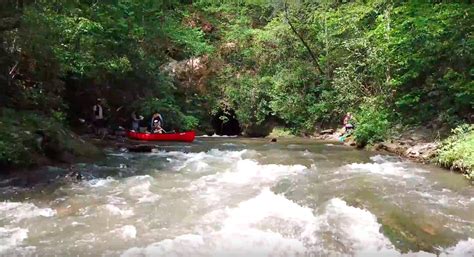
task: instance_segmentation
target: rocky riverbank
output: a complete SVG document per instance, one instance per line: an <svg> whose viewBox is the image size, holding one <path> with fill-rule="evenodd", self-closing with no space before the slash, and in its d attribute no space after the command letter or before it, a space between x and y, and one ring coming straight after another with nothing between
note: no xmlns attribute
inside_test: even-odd
<svg viewBox="0 0 474 257"><path fill-rule="evenodd" d="M442 144L442 138L445 138L449 133L447 129L437 130L424 127L406 129L392 134L389 138L382 142L377 143L373 145L363 146L358 145L351 135L343 140L344 145L376 151L384 151L398 155L420 163L434 163L438 164L438 157ZM334 130L333 128L321 131L313 137L319 140L338 142L341 142L340 137L344 131L343 129ZM453 170L458 170L464 173L469 177L469 171L460 168L455 165L445 165L445 168Z"/></svg>

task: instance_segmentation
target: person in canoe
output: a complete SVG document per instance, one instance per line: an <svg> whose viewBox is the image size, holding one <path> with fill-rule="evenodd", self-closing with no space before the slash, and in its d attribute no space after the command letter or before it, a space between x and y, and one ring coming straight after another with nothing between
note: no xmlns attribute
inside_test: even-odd
<svg viewBox="0 0 474 257"><path fill-rule="evenodd" d="M161 134L165 133L165 131L160 125L159 121L157 120L155 120L154 123L152 131L152 133L156 133Z"/></svg>
<svg viewBox="0 0 474 257"><path fill-rule="evenodd" d="M155 112L152 116L151 125L151 129L152 133L165 133L165 130L161 127L163 127L163 119L161 114L157 112Z"/></svg>

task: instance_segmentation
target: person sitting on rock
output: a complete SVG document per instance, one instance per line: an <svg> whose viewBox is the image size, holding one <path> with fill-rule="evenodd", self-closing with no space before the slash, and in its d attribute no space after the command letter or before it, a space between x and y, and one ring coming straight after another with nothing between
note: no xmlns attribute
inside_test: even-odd
<svg viewBox="0 0 474 257"><path fill-rule="evenodd" d="M348 133L355 128L354 123L354 119L351 113L349 112L344 116L343 120L343 124L345 131L345 133Z"/></svg>

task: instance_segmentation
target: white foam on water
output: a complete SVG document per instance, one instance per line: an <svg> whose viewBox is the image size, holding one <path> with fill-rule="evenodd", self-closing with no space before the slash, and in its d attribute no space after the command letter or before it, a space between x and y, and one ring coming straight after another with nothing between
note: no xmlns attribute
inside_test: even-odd
<svg viewBox="0 0 474 257"><path fill-rule="evenodd" d="M130 209L121 209L118 207L112 204L106 204L105 207L105 209L111 213L113 215L115 215L120 216L124 218L128 218L134 215L134 211Z"/></svg>
<svg viewBox="0 0 474 257"><path fill-rule="evenodd" d="M305 252L304 244L297 239L288 237L276 231L260 228L262 226L271 225L277 219L287 221L303 230L314 230L314 226L309 226L314 219L311 209L302 207L280 195L276 195L267 188L256 197L241 203L236 208L219 210L208 214L203 219L203 224L220 224L220 228L207 233L197 234L187 234L155 243L143 248L133 248L124 252L122 256L296 256Z"/></svg>
<svg viewBox="0 0 474 257"><path fill-rule="evenodd" d="M182 157L187 159L181 164L174 167L175 170L178 171L185 169L187 171L200 172L204 170L209 167L209 164L204 161L206 159L213 157L213 156L208 154L204 152L201 152L197 153L190 153L183 156Z"/></svg>
<svg viewBox="0 0 474 257"><path fill-rule="evenodd" d="M151 203L156 201L160 199L160 196L150 191L150 188L154 180L151 176L147 175L143 175L145 176L135 176L127 180L125 183L127 186L129 194L134 198L138 199L138 203Z"/></svg>
<svg viewBox="0 0 474 257"><path fill-rule="evenodd" d="M224 143L221 145L226 146L237 146L237 144L231 143Z"/></svg>
<svg viewBox="0 0 474 257"><path fill-rule="evenodd" d="M460 257L470 257L474 256L474 240L473 238L469 238L469 239L458 242L455 246L447 248L443 252L440 256L444 256L449 257L447 256Z"/></svg>
<svg viewBox="0 0 474 257"><path fill-rule="evenodd" d="M376 163L384 163L386 162L399 163L400 161L399 157L392 156L388 155L373 155L375 156L371 156L370 159L371 160Z"/></svg>
<svg viewBox="0 0 474 257"><path fill-rule="evenodd" d="M120 256L124 257L147 256L187 256L202 256L202 254L196 251L202 248L201 247L204 243L201 236L197 235L184 235L176 237L174 240L168 239L164 240L160 242L152 244L144 248L135 247L127 250Z"/></svg>
<svg viewBox="0 0 474 257"><path fill-rule="evenodd" d="M354 163L343 166L343 168L346 172L355 173L370 173L385 176L399 177L406 178L423 178L410 171L416 171L414 170L409 170L402 166L402 163L398 162L384 162L382 163Z"/></svg>
<svg viewBox="0 0 474 257"><path fill-rule="evenodd" d="M307 167L300 165L284 165L270 164L266 165L260 164L256 161L249 159L240 159L229 165L229 167L224 171L209 175L204 176L192 182L188 189L190 191L199 191L197 195L209 205L221 203L227 199L233 199L235 190L242 192L249 188L257 189L266 186L271 186L280 179L287 176L296 174L306 171Z"/></svg>
<svg viewBox="0 0 474 257"><path fill-rule="evenodd" d="M135 239L137 235L137 231L135 226L131 225L126 225L122 227L114 230L111 232L116 235L117 235L126 240L129 239Z"/></svg>
<svg viewBox="0 0 474 257"><path fill-rule="evenodd" d="M0 220L5 219L13 221L18 222L24 219L28 219L36 217L51 217L55 215L56 211L50 208L39 208L32 203L12 202L0 202Z"/></svg>
<svg viewBox="0 0 474 257"><path fill-rule="evenodd" d="M418 174L421 173L429 173L429 171L417 168L407 167L407 163L402 161L396 156L380 155L376 155L369 158L373 163L354 163L343 166L343 171L353 173L370 173L383 176L384 177L388 176L392 177L413 178L422 179L424 178Z"/></svg>
<svg viewBox="0 0 474 257"><path fill-rule="evenodd" d="M73 221L71 224L73 227L86 226L88 225L85 223Z"/></svg>
<svg viewBox="0 0 474 257"><path fill-rule="evenodd" d="M377 222L375 216L368 211L349 206L341 199L333 199L328 202L323 214L316 217L311 209L297 204L281 195L274 194L267 187L257 196L241 203L237 207L215 211L204 216L201 227L196 229L201 234L188 234L171 239L167 239L142 248L133 248L126 251L122 256L271 256L302 256L311 252L323 253L323 255L344 255L365 256L373 254L379 256L396 256L400 255L386 238L379 232L380 226ZM345 245L344 250L338 251L324 248L329 245L340 245L341 243ZM332 234L331 240L323 239L321 234Z"/></svg>
<svg viewBox="0 0 474 257"><path fill-rule="evenodd" d="M231 135L233 136L225 135L220 135L214 134L210 136L206 135L198 136L195 137L200 138L205 138L209 137L214 138L235 138L239 136L235 135Z"/></svg>
<svg viewBox="0 0 474 257"><path fill-rule="evenodd" d="M274 193L267 187L262 190L259 195L246 201L240 203L237 208L229 209L225 209L228 216L227 222L239 226L245 224L253 224L258 221L259 221L268 216L278 216L281 218L290 218L305 221L313 220L314 216L310 208L303 207L288 199L283 195ZM247 214L251 214L250 218ZM290 211L284 211L286 210L292 210Z"/></svg>
<svg viewBox="0 0 474 257"><path fill-rule="evenodd" d="M94 179L84 182L90 187L97 188L101 187L105 187L110 185L115 182L117 182L117 180L116 180L111 177L108 177L104 179Z"/></svg>
<svg viewBox="0 0 474 257"><path fill-rule="evenodd" d="M28 229L16 228L8 228L0 227L0 255L3 256L7 251L12 249L21 244L24 240L28 238Z"/></svg>
<svg viewBox="0 0 474 257"><path fill-rule="evenodd" d="M236 161L242 159L244 155L249 155L254 154L254 151L243 150L241 151L224 151L216 149L212 149L206 152L190 153L186 153L178 151L159 151L152 154L163 157L167 157L168 161L173 164L173 170L178 171L197 172L197 173L205 171L212 165L209 164L213 162L224 163L231 163Z"/></svg>
<svg viewBox="0 0 474 257"><path fill-rule="evenodd" d="M220 183L239 184L251 184L261 182L272 182L277 180L281 177L287 175L293 174L304 171L306 167L302 165L279 165L275 164L261 165L257 161L246 159L244 160L240 160L231 168L226 172L218 174L216 178L216 182Z"/></svg>
<svg viewBox="0 0 474 257"><path fill-rule="evenodd" d="M324 214L319 217L322 226L321 230L328 232L335 238L337 238L337 244L344 245L344 248L355 256L398 256L399 254L390 242L384 235L380 233L380 229L381 225L377 222L376 216L366 210L348 206L346 202L338 198L334 198L329 201Z"/></svg>
<svg viewBox="0 0 474 257"><path fill-rule="evenodd" d="M391 163L354 163L346 165L350 170L352 172L365 172L378 174L383 175L390 175L401 176L410 175L406 173L402 167L398 167Z"/></svg>

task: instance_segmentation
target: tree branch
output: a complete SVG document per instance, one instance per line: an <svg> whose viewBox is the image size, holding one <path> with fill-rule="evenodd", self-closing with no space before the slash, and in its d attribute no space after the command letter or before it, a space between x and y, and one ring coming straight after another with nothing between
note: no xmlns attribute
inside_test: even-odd
<svg viewBox="0 0 474 257"><path fill-rule="evenodd" d="M288 15L288 8L286 2L285 3L285 17L291 29L294 33L300 40L310 55L316 67L320 73L321 74L323 74L323 72L316 57L316 56L304 39L298 32L291 22Z"/></svg>

